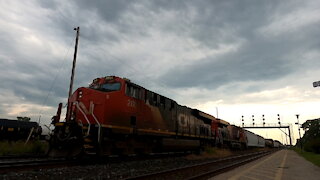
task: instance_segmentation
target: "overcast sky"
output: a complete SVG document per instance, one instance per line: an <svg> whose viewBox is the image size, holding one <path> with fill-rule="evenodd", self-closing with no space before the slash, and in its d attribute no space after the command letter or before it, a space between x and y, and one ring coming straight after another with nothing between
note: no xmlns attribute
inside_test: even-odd
<svg viewBox="0 0 320 180"><path fill-rule="evenodd" d="M0 64L1 68L0 83L0 117L13 119L17 116L29 116L36 122L41 114L42 124L49 124L51 116L55 114L59 102L66 102L72 62L75 34L74 27L80 26L80 38L74 87L87 86L94 78L109 75L115 75L128 78L146 88L175 100L180 104L199 109L235 124L240 124L242 114L246 123L252 123L251 116L255 116L256 123L261 122L262 113L266 116L266 123L276 123L278 113L284 123L296 123L295 114L300 114L300 122L320 117L320 89L312 88L312 82L320 80L320 30L320 1L315 0L295 1L280 1L276 0L260 1L218 1L211 0L203 1L183 0L125 1L119 0L109 1L91 0L66 1L60 0L49 1L31 0L27 1L9 0L1 0L0 5ZM272 131L259 133L271 137Z"/></svg>

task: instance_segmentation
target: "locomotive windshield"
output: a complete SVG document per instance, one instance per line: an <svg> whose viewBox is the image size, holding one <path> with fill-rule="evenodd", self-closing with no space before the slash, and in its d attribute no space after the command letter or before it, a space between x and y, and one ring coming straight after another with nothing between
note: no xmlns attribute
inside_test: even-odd
<svg viewBox="0 0 320 180"><path fill-rule="evenodd" d="M121 86L121 83L119 82L114 82L114 81L112 82L108 81L110 82L106 82L102 84L100 84L97 82L93 82L89 87L89 88L105 92L117 91L120 90Z"/></svg>
<svg viewBox="0 0 320 180"><path fill-rule="evenodd" d="M105 91L115 91L120 90L121 84L118 82L114 83L108 83L101 85L100 90Z"/></svg>

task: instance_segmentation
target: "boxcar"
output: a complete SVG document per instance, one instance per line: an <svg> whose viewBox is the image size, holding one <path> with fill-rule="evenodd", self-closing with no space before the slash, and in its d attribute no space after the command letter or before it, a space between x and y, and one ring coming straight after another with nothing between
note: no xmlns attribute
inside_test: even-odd
<svg viewBox="0 0 320 180"><path fill-rule="evenodd" d="M245 132L247 140L247 147L265 147L265 142L264 138L249 131L245 130Z"/></svg>
<svg viewBox="0 0 320 180"><path fill-rule="evenodd" d="M265 147L265 139L261 136L257 135L258 141L258 146L256 147Z"/></svg>
<svg viewBox="0 0 320 180"><path fill-rule="evenodd" d="M274 143L274 148L279 148L281 143L279 141L275 140Z"/></svg>

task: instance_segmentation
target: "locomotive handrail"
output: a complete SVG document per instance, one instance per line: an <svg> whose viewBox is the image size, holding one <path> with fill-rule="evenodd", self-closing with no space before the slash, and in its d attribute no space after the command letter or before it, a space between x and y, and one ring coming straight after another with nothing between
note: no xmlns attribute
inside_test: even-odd
<svg viewBox="0 0 320 180"><path fill-rule="evenodd" d="M94 108L94 104L92 102L92 112L91 113L94 119L98 125L98 141L100 144L100 137L101 129L101 125L95 116L93 112Z"/></svg>
<svg viewBox="0 0 320 180"><path fill-rule="evenodd" d="M29 135L24 145L26 145L28 142L34 130L34 127L32 127L30 131Z"/></svg>
<svg viewBox="0 0 320 180"><path fill-rule="evenodd" d="M75 102L76 106L83 115L88 123L88 129L86 134L85 137L89 136L90 130L91 125L89 120L88 119L86 115L83 111L79 106L79 104L77 101Z"/></svg>

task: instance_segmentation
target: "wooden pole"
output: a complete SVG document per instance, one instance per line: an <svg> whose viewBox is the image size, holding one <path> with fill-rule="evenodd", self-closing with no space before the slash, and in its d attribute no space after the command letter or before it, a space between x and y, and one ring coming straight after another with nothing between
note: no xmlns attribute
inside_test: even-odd
<svg viewBox="0 0 320 180"><path fill-rule="evenodd" d="M71 107L70 100L72 93L74 77L74 73L76 64L77 52L78 46L79 34L80 28L78 27L73 29L76 31L76 37L75 48L73 61L72 68L70 84L69 91L68 99L67 116L66 121L69 121L71 118L71 113L70 115Z"/></svg>

